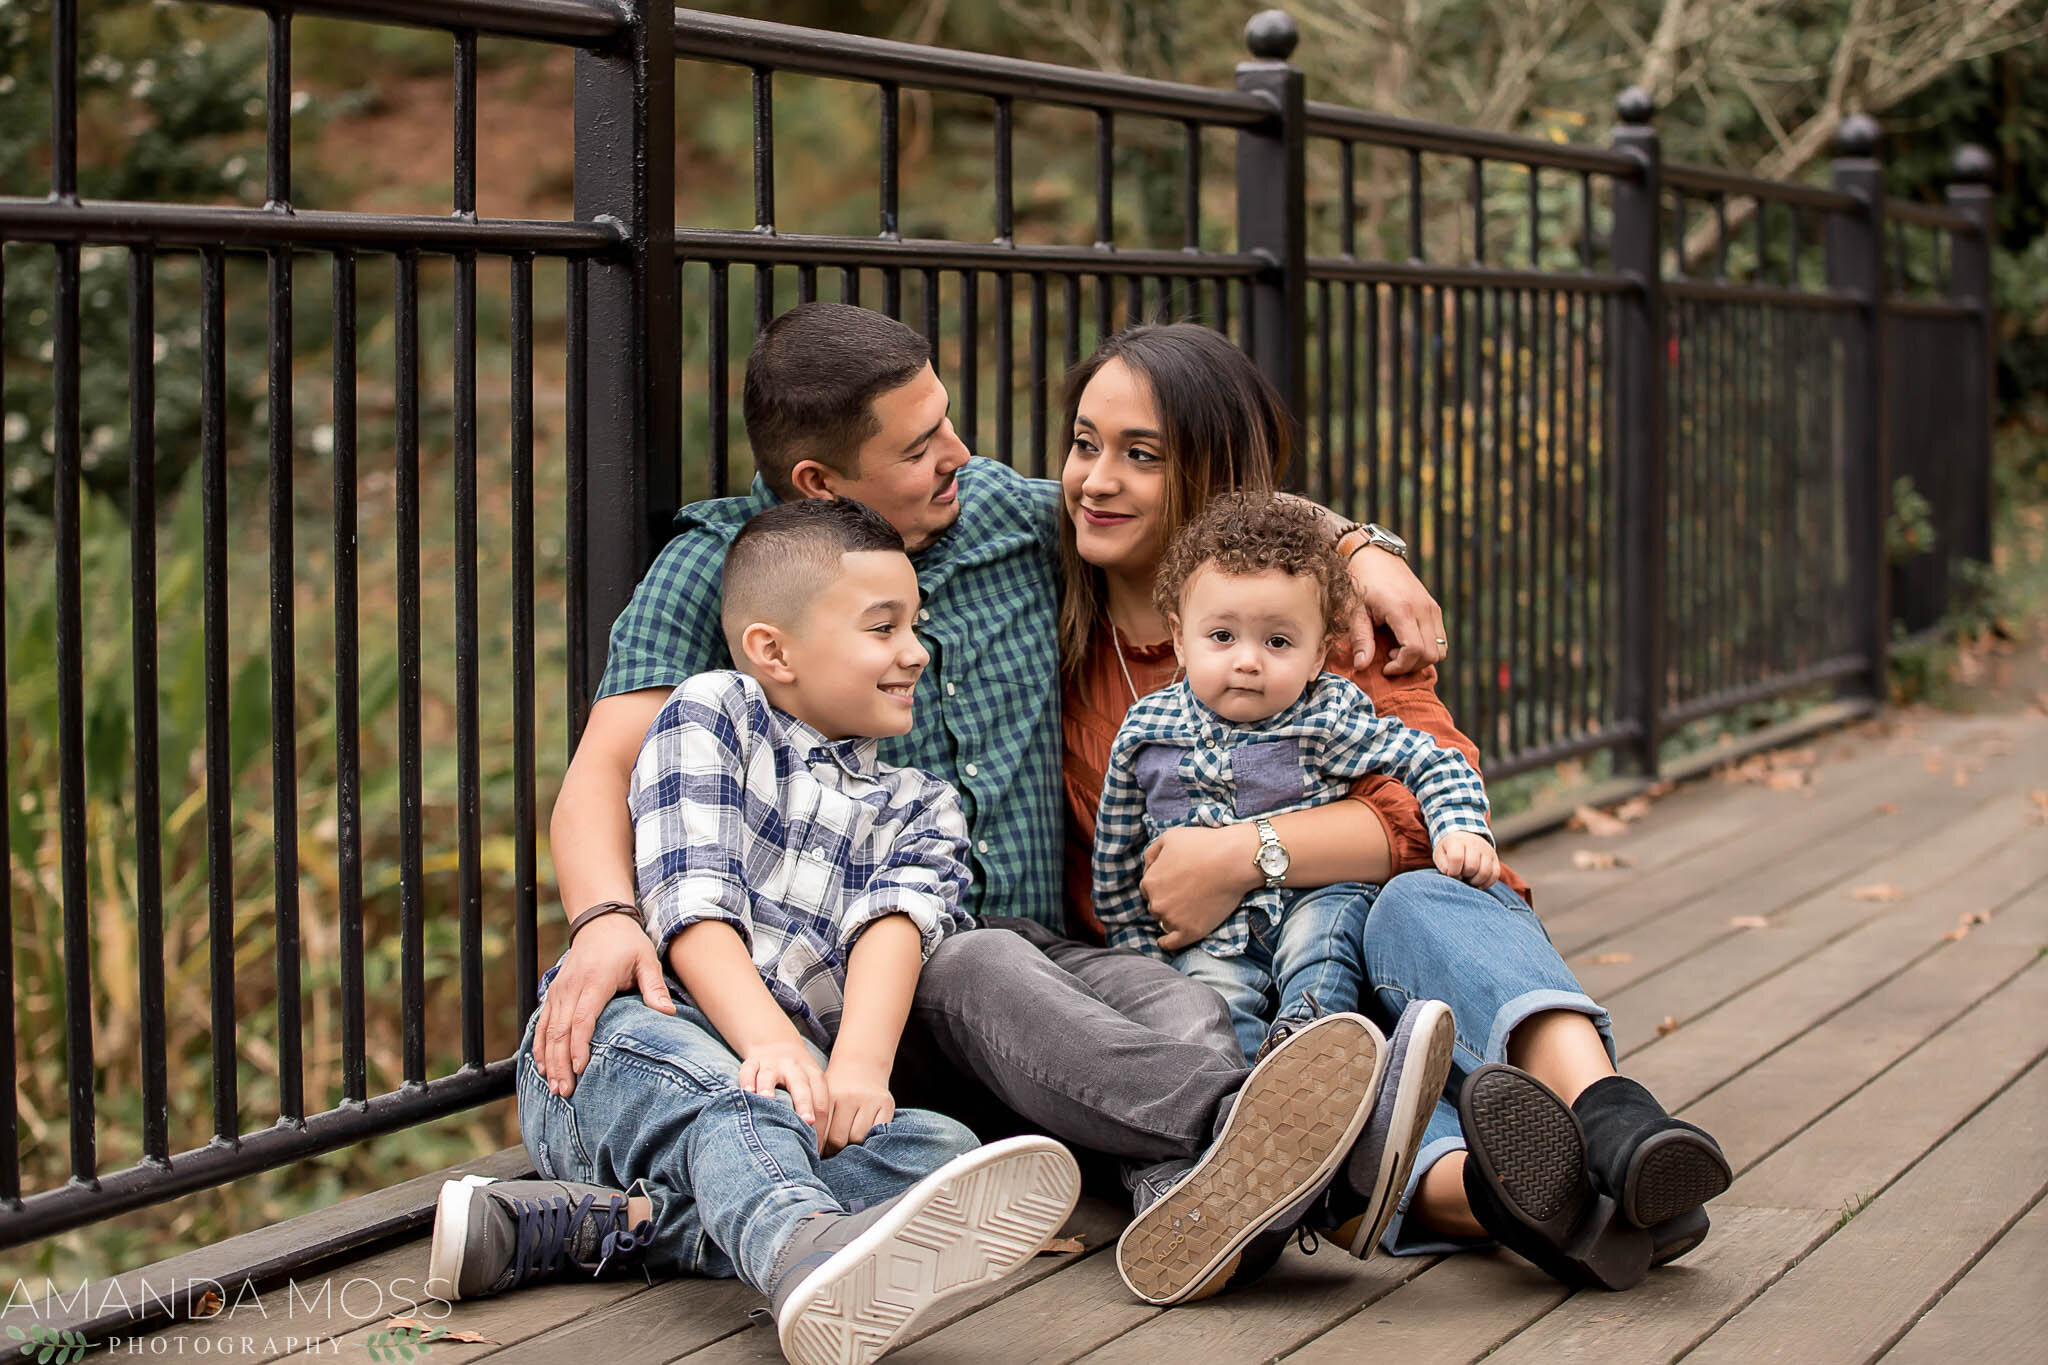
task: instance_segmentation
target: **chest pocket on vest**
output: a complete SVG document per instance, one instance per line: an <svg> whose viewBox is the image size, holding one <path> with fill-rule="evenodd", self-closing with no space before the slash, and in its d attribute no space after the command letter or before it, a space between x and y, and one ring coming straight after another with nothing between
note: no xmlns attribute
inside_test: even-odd
<svg viewBox="0 0 2048 1365"><path fill-rule="evenodd" d="M1162 744L1146 744L1139 748L1132 764L1133 775L1142 793L1147 816L1159 826L1169 827L1185 822L1191 812L1191 803L1185 784L1179 776L1179 768L1183 755L1182 751Z"/></svg>
<svg viewBox="0 0 2048 1365"><path fill-rule="evenodd" d="M1303 801L1307 795L1307 782L1301 762L1299 742L1293 738L1241 744L1231 750L1235 810L1240 819L1248 819Z"/></svg>

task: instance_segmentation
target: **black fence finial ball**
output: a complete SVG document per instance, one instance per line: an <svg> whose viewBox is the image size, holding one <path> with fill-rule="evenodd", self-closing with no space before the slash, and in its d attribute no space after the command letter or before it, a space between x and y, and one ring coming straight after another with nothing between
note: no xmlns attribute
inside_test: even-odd
<svg viewBox="0 0 2048 1365"><path fill-rule="evenodd" d="M1833 139L1837 156L1853 158L1868 158L1875 155L1880 141L1880 128L1876 121L1868 115L1859 113L1849 117L1840 124Z"/></svg>
<svg viewBox="0 0 2048 1365"><path fill-rule="evenodd" d="M1981 184L1990 182L1995 165L1990 153L1982 146L1975 144L1964 144L1955 151L1951 166L1952 178L1955 182Z"/></svg>
<svg viewBox="0 0 2048 1365"><path fill-rule="evenodd" d="M1630 86L1617 97L1616 108L1618 117L1624 124L1643 125L1650 123L1655 113L1654 101L1648 92L1638 86Z"/></svg>
<svg viewBox="0 0 2048 1365"><path fill-rule="evenodd" d="M1265 60L1285 61L1295 49L1299 41L1299 31L1291 16L1281 9L1269 9L1254 14L1246 23L1244 33L1245 45L1253 57Z"/></svg>

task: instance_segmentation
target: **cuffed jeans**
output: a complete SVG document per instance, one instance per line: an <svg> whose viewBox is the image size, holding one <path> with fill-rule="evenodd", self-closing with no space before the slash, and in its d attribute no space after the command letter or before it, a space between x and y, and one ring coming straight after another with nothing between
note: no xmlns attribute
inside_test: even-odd
<svg viewBox="0 0 2048 1365"><path fill-rule="evenodd" d="M1310 1018L1309 997L1327 1013L1359 1010L1364 982L1361 937L1372 899L1372 887L1349 881L1311 890L1292 898L1277 924L1255 929L1245 953L1226 957L1213 954L1199 944L1173 956L1176 970L1215 989L1228 1004L1238 1044L1245 1058L1255 1057L1275 1020Z"/></svg>
<svg viewBox="0 0 2048 1365"><path fill-rule="evenodd" d="M988 1137L998 1128L1045 1132L1075 1147L1117 1158L1127 1188L1184 1169L1207 1148L1248 1072L1221 996L1158 961L1131 951L1077 943L1029 920L1001 918L943 940L924 965L898 1060L897 1093L966 1116Z"/></svg>
<svg viewBox="0 0 2048 1365"><path fill-rule="evenodd" d="M1441 999L1451 1007L1455 1024L1454 1065L1446 1092L1434 1108L1414 1171L1381 1244L1391 1254L1425 1254L1462 1249L1473 1244L1449 1241L1419 1227L1408 1229L1406 1217L1419 1183L1436 1160L1466 1147L1454 1102L1465 1075L1484 1063L1506 1061L1508 1037L1525 1020L1545 1011L1568 1010L1588 1015L1598 1029L1611 1061L1615 1053L1609 1016L1584 991L1557 952L1532 909L1502 882L1483 890L1430 870L1397 876L1377 891L1363 928L1363 960L1377 1014L1393 1020L1412 999Z"/></svg>
<svg viewBox="0 0 2048 1365"><path fill-rule="evenodd" d="M533 1056L534 1025L530 1022L516 1063L521 1135L541 1176L625 1190L639 1179L652 1200L654 1230L646 1256L648 1269L741 1278L766 1293L775 1257L801 1220L817 1213L853 1212L899 1194L946 1162L978 1145L973 1132L944 1115L907 1108L828 1159L818 1156L815 1132L798 1117L786 1092L757 1096L736 1085L740 1062L704 1016L671 987L679 1011L672 1017L647 1007L637 995L619 995L600 1013L587 1065L570 1097L551 1095Z"/></svg>

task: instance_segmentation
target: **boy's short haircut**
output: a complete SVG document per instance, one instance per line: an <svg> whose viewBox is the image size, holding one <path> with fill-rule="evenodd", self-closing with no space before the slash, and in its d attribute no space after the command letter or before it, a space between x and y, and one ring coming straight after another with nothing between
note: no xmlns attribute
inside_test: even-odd
<svg viewBox="0 0 2048 1365"><path fill-rule="evenodd" d="M809 459L849 477L856 477L859 447L881 429L870 407L875 398L909 382L930 361L930 346L922 335L901 322L868 309L840 303L814 302L797 306L774 319L757 337L746 366L742 408L755 466L771 490L786 501L797 495L790 481L795 466Z"/></svg>
<svg viewBox="0 0 2048 1365"><path fill-rule="evenodd" d="M837 574L844 554L867 551L906 552L902 537L886 519L862 503L845 498L803 498L774 505L746 521L727 550L721 573L721 624L736 662L741 656L739 637L748 624L760 621L791 628Z"/></svg>
<svg viewBox="0 0 2048 1365"><path fill-rule="evenodd" d="M1313 578L1318 586L1326 633L1332 637L1345 633L1354 591L1349 576L1316 511L1306 503L1265 492L1234 492L1213 497L1203 514L1182 529L1170 545L1155 576L1154 601L1162 615L1179 617L1188 582L1199 568L1209 564L1228 574L1245 575L1273 569Z"/></svg>

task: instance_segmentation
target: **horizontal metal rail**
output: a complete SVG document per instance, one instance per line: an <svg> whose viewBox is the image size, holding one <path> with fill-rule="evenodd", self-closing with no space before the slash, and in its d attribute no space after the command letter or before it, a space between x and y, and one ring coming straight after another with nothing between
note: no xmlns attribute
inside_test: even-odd
<svg viewBox="0 0 2048 1365"><path fill-rule="evenodd" d="M1919 318L1977 321L1982 318L1982 309L1975 304L1937 297L1919 297L1891 293L1885 300L1885 311L1890 314Z"/></svg>
<svg viewBox="0 0 2048 1365"><path fill-rule="evenodd" d="M72 1228L307 1158L424 1121L466 1110L512 1094L516 1059L506 1058L328 1111L310 1116L301 1125L287 1122L172 1156L168 1161L147 1161L88 1181L73 1180L63 1186L28 1197L9 1210L0 1226L0 1247L17 1245Z"/></svg>
<svg viewBox="0 0 2048 1365"><path fill-rule="evenodd" d="M1837 681L1868 669L1869 660L1859 654L1836 656L1791 673L1773 675L1739 687L1724 689L1689 700L1664 712L1665 724L1673 727L1742 706L1772 700L1788 693Z"/></svg>
<svg viewBox="0 0 2048 1365"><path fill-rule="evenodd" d="M1308 268L1310 280L1407 285L1432 285L1463 288L1527 289L1574 294L1624 294L1640 292L1640 283L1617 274L1585 272L1557 273L1466 265L1376 261L1338 256L1309 257Z"/></svg>
<svg viewBox="0 0 2048 1365"><path fill-rule="evenodd" d="M363 247L395 251L525 253L570 257L602 255L622 247L625 235L616 223L500 219L306 210L282 211L270 209L107 201L65 202L0 198L0 238L23 241L149 245L176 248L248 248L292 247L308 249Z"/></svg>
<svg viewBox="0 0 2048 1365"><path fill-rule="evenodd" d="M1592 172L1633 179L1641 177L1641 165L1630 155L1610 149L1559 144L1519 136L1462 129L1452 126L1373 113L1311 100L1305 104L1306 135L1410 149L1423 152Z"/></svg>
<svg viewBox="0 0 2048 1365"><path fill-rule="evenodd" d="M378 23L460 31L464 30L575 45L596 45L625 32L631 20L623 7L612 0L216 0L220 3L272 13L318 15Z"/></svg>
<svg viewBox="0 0 2048 1365"><path fill-rule="evenodd" d="M1851 212L1860 208L1861 200L1843 191L1773 180L1712 168L1666 161L1661 170L1666 187L1692 194L1721 194L1755 198L1832 212Z"/></svg>
<svg viewBox="0 0 2048 1365"><path fill-rule="evenodd" d="M1981 234L1984 230L1982 225L1969 215L1956 210L1905 199L1887 198L1884 210L1887 219L1953 233Z"/></svg>
<svg viewBox="0 0 2048 1365"><path fill-rule="evenodd" d="M676 8L674 45L676 56L805 73L1131 113L1231 127L1255 126L1277 119L1277 110L1249 95L1120 74L1085 71L1041 62L961 51Z"/></svg>
<svg viewBox="0 0 2048 1365"><path fill-rule="evenodd" d="M1757 305L1781 308L1844 311L1868 305L1869 299L1848 290L1809 291L1776 286L1745 284L1689 278L1664 280L1660 287L1666 297L1672 299Z"/></svg>
<svg viewBox="0 0 2048 1365"><path fill-rule="evenodd" d="M1124 274L1248 278L1270 268L1270 262L1255 254L1200 253L1181 250L1144 250L790 234L694 229L676 230L676 256L692 260L758 264L1067 273L1072 274Z"/></svg>
<svg viewBox="0 0 2048 1365"><path fill-rule="evenodd" d="M1517 753L1511 758L1486 763L1485 770L1491 780L1496 781L1524 772L1552 765L1593 752L1621 745L1639 737L1641 728L1634 720L1625 720L1603 727L1599 730Z"/></svg>

